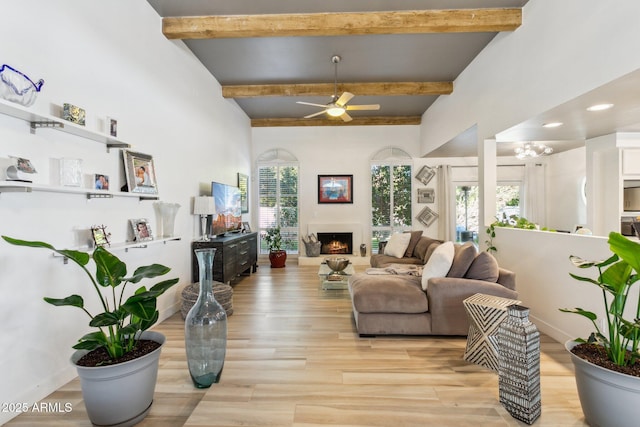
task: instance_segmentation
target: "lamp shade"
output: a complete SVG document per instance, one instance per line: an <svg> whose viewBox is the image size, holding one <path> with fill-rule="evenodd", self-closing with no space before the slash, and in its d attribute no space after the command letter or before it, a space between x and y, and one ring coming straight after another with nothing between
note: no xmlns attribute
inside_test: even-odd
<svg viewBox="0 0 640 427"><path fill-rule="evenodd" d="M216 213L215 203L215 199L210 196L200 196L194 198L194 202L193 213L195 215L210 215Z"/></svg>

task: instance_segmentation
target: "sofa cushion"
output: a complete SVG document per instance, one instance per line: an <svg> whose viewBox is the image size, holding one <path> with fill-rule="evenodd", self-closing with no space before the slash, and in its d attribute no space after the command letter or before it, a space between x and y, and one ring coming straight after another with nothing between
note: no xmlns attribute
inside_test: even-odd
<svg viewBox="0 0 640 427"><path fill-rule="evenodd" d="M430 238L426 236L422 236L418 241L415 247L413 252L413 256L421 259L425 264L428 259L427 252L431 245L435 243L441 243L441 241Z"/></svg>
<svg viewBox="0 0 640 427"><path fill-rule="evenodd" d="M476 256L465 275L465 278L481 280L492 282L497 282L499 275L499 267L495 258L489 252L482 252Z"/></svg>
<svg viewBox="0 0 640 427"><path fill-rule="evenodd" d="M433 277L446 277L452 265L455 253L454 244L450 241L438 245L423 268L422 279L421 281L423 290L426 291L428 286L429 279Z"/></svg>
<svg viewBox="0 0 640 427"><path fill-rule="evenodd" d="M411 234L411 237L408 245L404 255L406 257L412 257L413 255L414 249L421 237L423 233L422 229L417 231L405 232Z"/></svg>
<svg viewBox="0 0 640 427"><path fill-rule="evenodd" d="M354 308L361 313L423 313L428 311L428 303L426 295L422 290L420 284L420 277L404 275L370 275L363 273L358 273L349 278L349 285Z"/></svg>
<svg viewBox="0 0 640 427"><path fill-rule="evenodd" d="M398 258L381 254L373 254L370 258L370 263L371 267L377 268L381 268L386 267L391 264L396 264L419 265L424 265L421 259L413 257L407 258L408 257Z"/></svg>
<svg viewBox="0 0 640 427"><path fill-rule="evenodd" d="M446 277L462 278L470 267L476 257L477 253L476 249L472 242L467 242L464 244L454 244L455 255L450 269Z"/></svg>
<svg viewBox="0 0 640 427"><path fill-rule="evenodd" d="M394 233L389 239L385 247L384 251L384 255L392 256L398 258L402 258L404 255L409 244L411 237L411 233Z"/></svg>

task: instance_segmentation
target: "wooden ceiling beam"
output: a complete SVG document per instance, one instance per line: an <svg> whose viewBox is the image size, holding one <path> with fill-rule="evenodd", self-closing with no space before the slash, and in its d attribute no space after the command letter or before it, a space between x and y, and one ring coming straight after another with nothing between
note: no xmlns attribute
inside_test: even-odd
<svg viewBox="0 0 640 427"><path fill-rule="evenodd" d="M421 122L421 116L373 116L369 117L353 117L353 121L345 122L340 119L316 118L311 119L297 118L267 118L251 119L251 127L288 127L311 126L363 126L386 125L419 125Z"/></svg>
<svg viewBox="0 0 640 427"><path fill-rule="evenodd" d="M335 13L230 15L174 17L165 17L162 21L162 33L169 39L199 39L222 38L302 36L326 36L384 34L403 34L513 31L522 24L522 10L518 8L487 8L479 9L425 10Z"/></svg>
<svg viewBox="0 0 640 427"><path fill-rule="evenodd" d="M453 82L373 82L369 83L338 83L336 92L341 93L347 91L362 96L368 96L447 95L453 92ZM310 84L276 84L254 85L222 85L222 94L224 98L278 97L291 96L330 96L334 91L334 83L312 83Z"/></svg>

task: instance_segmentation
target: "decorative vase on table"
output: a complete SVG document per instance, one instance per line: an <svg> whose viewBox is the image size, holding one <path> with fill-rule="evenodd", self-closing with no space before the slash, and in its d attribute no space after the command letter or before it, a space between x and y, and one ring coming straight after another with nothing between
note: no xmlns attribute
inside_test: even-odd
<svg viewBox="0 0 640 427"><path fill-rule="evenodd" d="M360 245L360 253L361 257L365 257L367 252L367 247L364 243Z"/></svg>
<svg viewBox="0 0 640 427"><path fill-rule="evenodd" d="M533 424L541 413L540 374L540 335L535 325L528 318L529 308L514 304L507 307L507 317L498 327L499 359L499 392L500 402L513 417L528 424Z"/></svg>
<svg viewBox="0 0 640 427"><path fill-rule="evenodd" d="M194 385L198 388L208 388L214 383L219 382L223 368L226 351L227 331L227 315L221 304L216 301L213 290L213 265L216 248L202 248L195 251L199 266L200 278L200 289L198 299L187 315L185 321L185 344L189 371Z"/></svg>
<svg viewBox="0 0 640 427"><path fill-rule="evenodd" d="M156 215L157 229L157 237L162 238L173 237L174 233L175 218L180 207L180 204L174 203L156 202L153 204Z"/></svg>

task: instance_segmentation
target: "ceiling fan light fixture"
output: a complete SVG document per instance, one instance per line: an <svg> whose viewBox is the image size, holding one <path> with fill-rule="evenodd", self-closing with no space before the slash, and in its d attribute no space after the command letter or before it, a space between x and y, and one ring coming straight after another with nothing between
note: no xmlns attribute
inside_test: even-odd
<svg viewBox="0 0 640 427"><path fill-rule="evenodd" d="M345 113L345 108L335 105L330 105L332 106L328 106L326 110L327 114L333 117L339 117Z"/></svg>

